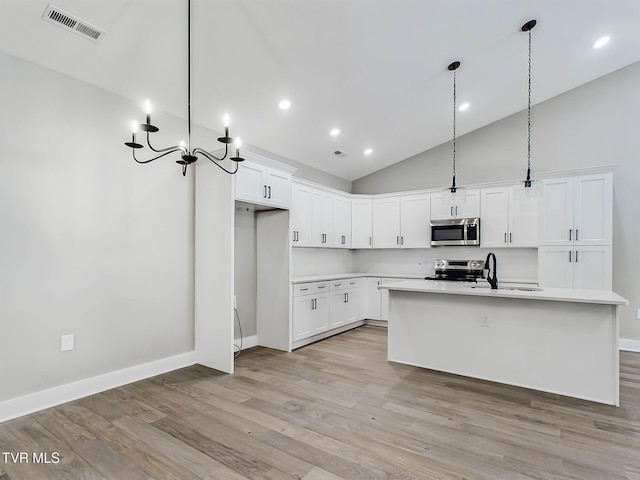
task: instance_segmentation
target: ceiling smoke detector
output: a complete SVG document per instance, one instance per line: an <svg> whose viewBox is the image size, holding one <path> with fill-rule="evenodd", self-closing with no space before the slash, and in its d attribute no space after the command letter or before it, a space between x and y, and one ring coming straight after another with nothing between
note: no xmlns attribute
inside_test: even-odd
<svg viewBox="0 0 640 480"><path fill-rule="evenodd" d="M48 4L42 16L42 19L53 24L79 35L89 40L97 43L100 38L104 35L105 31L53 5Z"/></svg>

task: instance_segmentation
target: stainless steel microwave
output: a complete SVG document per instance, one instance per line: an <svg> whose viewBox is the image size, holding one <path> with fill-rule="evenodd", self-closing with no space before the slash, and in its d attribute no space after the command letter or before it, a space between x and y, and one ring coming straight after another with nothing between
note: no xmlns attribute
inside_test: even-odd
<svg viewBox="0 0 640 480"><path fill-rule="evenodd" d="M459 219L431 220L431 246L480 246L480 218L461 218Z"/></svg>

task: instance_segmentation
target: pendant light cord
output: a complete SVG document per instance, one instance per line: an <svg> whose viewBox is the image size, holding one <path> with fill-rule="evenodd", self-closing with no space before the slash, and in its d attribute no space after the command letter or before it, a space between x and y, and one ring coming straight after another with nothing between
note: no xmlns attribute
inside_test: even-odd
<svg viewBox="0 0 640 480"><path fill-rule="evenodd" d="M530 29L528 32L528 111L527 115L528 123L528 132L527 155L528 167L527 180L530 180L531 158L531 102L532 58L532 34Z"/></svg>
<svg viewBox="0 0 640 480"><path fill-rule="evenodd" d="M188 95L188 134L187 149L190 154L191 150L190 146L191 138L191 0L188 0L188 64L187 85Z"/></svg>
<svg viewBox="0 0 640 480"><path fill-rule="evenodd" d="M452 188L456 188L455 182L456 172L456 113L457 93L457 89L456 70L454 70L453 75L453 169L452 173L453 179L453 183Z"/></svg>

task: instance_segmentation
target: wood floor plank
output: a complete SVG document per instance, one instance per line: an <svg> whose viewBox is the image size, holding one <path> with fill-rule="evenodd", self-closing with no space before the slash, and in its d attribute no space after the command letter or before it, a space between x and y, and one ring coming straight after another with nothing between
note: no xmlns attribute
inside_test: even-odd
<svg viewBox="0 0 640 480"><path fill-rule="evenodd" d="M9 464L0 459L0 480L82 479L183 480L213 479L336 480L344 479L473 480L640 480L640 353L620 352L620 408L388 362L386 358L386 329L364 326L287 353L259 347L243 351L235 361L235 375L228 375L197 365L171 372L0 424L0 450L14 452L56 450L61 453L60 464Z"/></svg>

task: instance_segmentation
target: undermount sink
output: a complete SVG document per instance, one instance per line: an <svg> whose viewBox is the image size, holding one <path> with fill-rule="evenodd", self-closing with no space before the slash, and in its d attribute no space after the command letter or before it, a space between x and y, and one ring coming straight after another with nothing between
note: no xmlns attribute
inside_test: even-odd
<svg viewBox="0 0 640 480"><path fill-rule="evenodd" d="M504 290L527 291L540 291L544 290L541 287L531 286L530 287L526 286L499 286L497 290ZM475 285L469 287L475 289L490 289L490 285Z"/></svg>

